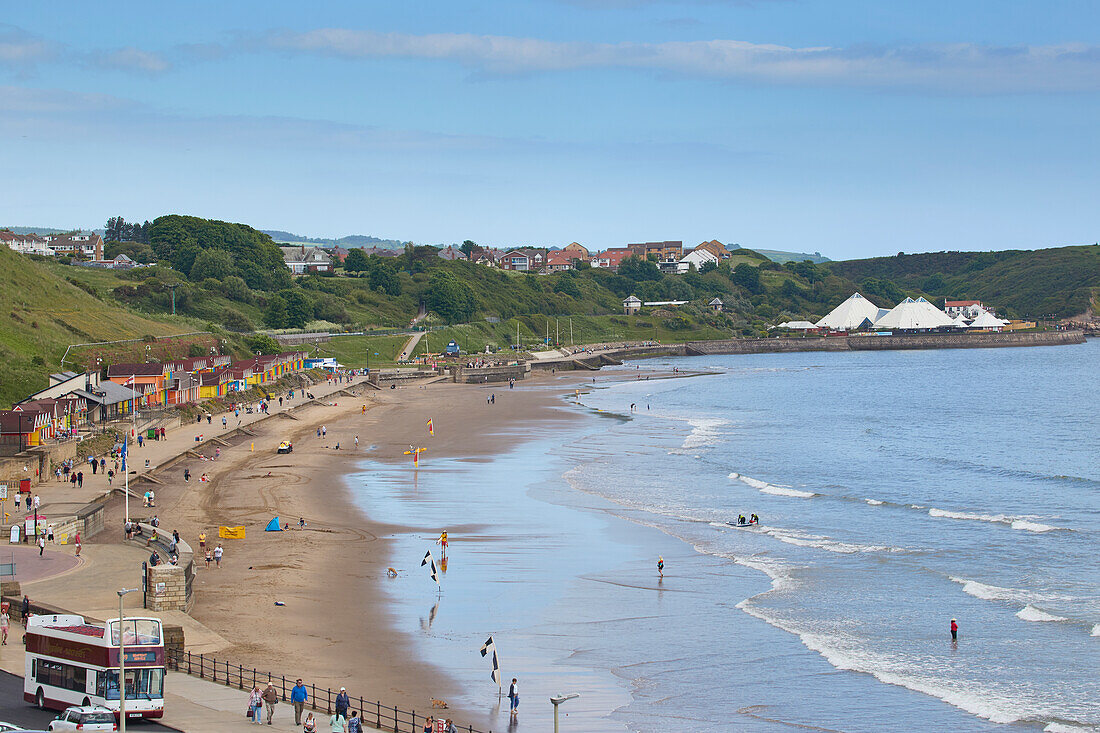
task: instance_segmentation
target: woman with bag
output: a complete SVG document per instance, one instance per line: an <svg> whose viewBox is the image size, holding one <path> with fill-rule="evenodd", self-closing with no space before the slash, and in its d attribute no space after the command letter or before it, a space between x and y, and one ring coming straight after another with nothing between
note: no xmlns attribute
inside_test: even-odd
<svg viewBox="0 0 1100 733"><path fill-rule="evenodd" d="M316 722L312 712L309 712L303 722L303 733L316 733Z"/></svg>
<svg viewBox="0 0 1100 733"><path fill-rule="evenodd" d="M258 686L254 686L250 694L248 702L249 707L248 714L254 724L262 724L262 693Z"/></svg>

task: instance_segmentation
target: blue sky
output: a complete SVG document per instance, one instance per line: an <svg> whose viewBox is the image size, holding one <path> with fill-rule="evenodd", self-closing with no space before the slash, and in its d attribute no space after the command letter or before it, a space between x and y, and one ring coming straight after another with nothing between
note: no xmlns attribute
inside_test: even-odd
<svg viewBox="0 0 1100 733"><path fill-rule="evenodd" d="M723 241L749 247L821 252L835 259L948 249L1036 248L1097 241L1100 182L1100 6L1092 2L809 0L558 0L280 3L238 2L5 4L0 20L0 166L0 224L91 227L116 214L137 220L181 212L322 237L357 233L435 243L472 239L485 244L561 246L575 240L597 249L642 240Z"/></svg>

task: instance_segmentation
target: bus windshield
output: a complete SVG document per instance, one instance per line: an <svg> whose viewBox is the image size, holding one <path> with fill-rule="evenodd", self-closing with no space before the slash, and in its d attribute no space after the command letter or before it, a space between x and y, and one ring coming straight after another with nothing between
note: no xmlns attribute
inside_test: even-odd
<svg viewBox="0 0 1100 733"><path fill-rule="evenodd" d="M163 681L165 669L161 668L139 668L125 670L126 682L126 694L128 699L151 699L163 697ZM97 682L97 695L108 700L119 700L118 670L99 671Z"/></svg>
<svg viewBox="0 0 1100 733"><path fill-rule="evenodd" d="M128 618L123 621L123 641L125 645L161 645L161 621L154 619ZM110 635L110 643L117 647L119 643L119 622L115 620L109 623Z"/></svg>

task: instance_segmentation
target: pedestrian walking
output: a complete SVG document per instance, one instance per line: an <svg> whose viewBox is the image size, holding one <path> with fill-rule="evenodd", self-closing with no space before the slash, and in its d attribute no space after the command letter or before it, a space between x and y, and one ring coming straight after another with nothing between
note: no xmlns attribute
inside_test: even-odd
<svg viewBox="0 0 1100 733"><path fill-rule="evenodd" d="M36 494L33 500L33 506L35 510L40 509L41 501L40 496Z"/></svg>
<svg viewBox="0 0 1100 733"><path fill-rule="evenodd" d="M137 444L140 449L143 445L143 435L139 433L137 436Z"/></svg>
<svg viewBox="0 0 1100 733"><path fill-rule="evenodd" d="M30 614L30 602L28 596L25 594L23 597L21 604L21 617L25 628L27 625L27 620Z"/></svg>
<svg viewBox="0 0 1100 733"><path fill-rule="evenodd" d="M952 641L957 641L958 625L957 620L953 618L950 623L950 630Z"/></svg>
<svg viewBox="0 0 1100 733"><path fill-rule="evenodd" d="M348 733L363 733L362 721L358 716L358 711L351 711L349 720L347 722L347 729Z"/></svg>
<svg viewBox="0 0 1100 733"><path fill-rule="evenodd" d="M220 563L222 559L224 551L220 543L214 548L213 555L216 567L220 569Z"/></svg>
<svg viewBox="0 0 1100 733"><path fill-rule="evenodd" d="M518 714L519 700L518 685L517 678L513 678L510 687L508 695L510 702L510 712L511 716L515 716Z"/></svg>
<svg viewBox="0 0 1100 733"><path fill-rule="evenodd" d="M664 561L662 556L659 556L659 559L657 563L657 567L659 574L659 578L663 578Z"/></svg>
<svg viewBox="0 0 1100 733"><path fill-rule="evenodd" d="M113 470L108 470L107 474L108 482L109 486L113 485L113 478L115 474Z"/></svg>
<svg viewBox="0 0 1100 733"><path fill-rule="evenodd" d="M40 557L42 557L44 553L44 549L46 544L46 539L44 535L39 535L37 540L37 544L39 548L40 552Z"/></svg>
<svg viewBox="0 0 1100 733"><path fill-rule="evenodd" d="M75 549L76 551L74 556L79 557L81 552L82 546L81 534L77 531L74 538Z"/></svg>
<svg viewBox="0 0 1100 733"><path fill-rule="evenodd" d="M5 611L0 614L0 645L7 645L7 640L9 632L9 628L10 622L8 613Z"/></svg>
<svg viewBox="0 0 1100 733"><path fill-rule="evenodd" d="M226 416L223 416L222 419L223 430L226 429L227 425L227 420Z"/></svg>
<svg viewBox="0 0 1100 733"><path fill-rule="evenodd" d="M317 723L312 712L309 712L302 724L303 733L316 733L317 728L316 727Z"/></svg>
<svg viewBox="0 0 1100 733"><path fill-rule="evenodd" d="M206 535L205 531L200 531L199 536L199 542L200 552L205 552L206 548Z"/></svg>
<svg viewBox="0 0 1100 733"><path fill-rule="evenodd" d="M329 724L331 733L346 733L347 727L347 718L339 712L335 712L330 718Z"/></svg>
<svg viewBox="0 0 1100 733"><path fill-rule="evenodd" d="M81 471L77 473L77 484L78 488L82 488L83 480L83 472Z"/></svg>
<svg viewBox="0 0 1100 733"><path fill-rule="evenodd" d="M328 437L327 436L327 426L323 425L321 427L321 432L322 438Z"/></svg>
<svg viewBox="0 0 1100 733"><path fill-rule="evenodd" d="M258 686L254 686L249 696L249 712L253 724L262 724L262 693Z"/></svg>
<svg viewBox="0 0 1100 733"><path fill-rule="evenodd" d="M276 704L279 702L279 694L273 685L272 681L269 680L268 684L262 695L266 710L267 724L271 726Z"/></svg>
<svg viewBox="0 0 1100 733"><path fill-rule="evenodd" d="M305 703L309 700L307 688L304 685L302 679L297 679L295 685L292 687L290 699L294 708L295 720L295 725L302 725L302 720L301 718Z"/></svg>
<svg viewBox="0 0 1100 733"><path fill-rule="evenodd" d="M335 699L335 709L337 715L342 715L346 719L348 714L348 710L350 706L350 700L345 688L341 687L339 692Z"/></svg>
<svg viewBox="0 0 1100 733"><path fill-rule="evenodd" d="M89 461L93 472L93 475L96 475L98 471L98 461L94 460Z"/></svg>

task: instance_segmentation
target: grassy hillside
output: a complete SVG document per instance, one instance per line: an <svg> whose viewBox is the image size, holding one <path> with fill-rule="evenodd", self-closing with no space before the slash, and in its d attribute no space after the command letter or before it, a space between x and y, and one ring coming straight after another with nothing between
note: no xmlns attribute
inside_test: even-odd
<svg viewBox="0 0 1100 733"><path fill-rule="evenodd" d="M196 330L193 325L182 322L173 323L136 314L123 307L103 302L76 284L54 274L53 269L14 252L5 247L0 247L0 311L3 315L3 325L0 329L0 405L6 405L48 385L44 376L61 368L60 360L69 344L168 335ZM75 274L84 268L65 268Z"/></svg>
<svg viewBox="0 0 1100 733"><path fill-rule="evenodd" d="M904 289L924 291L934 302L946 299L979 299L1010 316L1023 317L1040 317L1050 315L1060 318L1073 316L1084 312L1100 293L1100 246L1088 245L1025 251L979 252L939 252L828 263L825 267L831 272L859 283L877 280L888 280Z"/></svg>
<svg viewBox="0 0 1100 733"><path fill-rule="evenodd" d="M807 260L817 264L831 261L819 252L811 253L793 252L776 250L760 249L755 249L754 251L765 256L775 262L782 264L789 262L799 262Z"/></svg>

